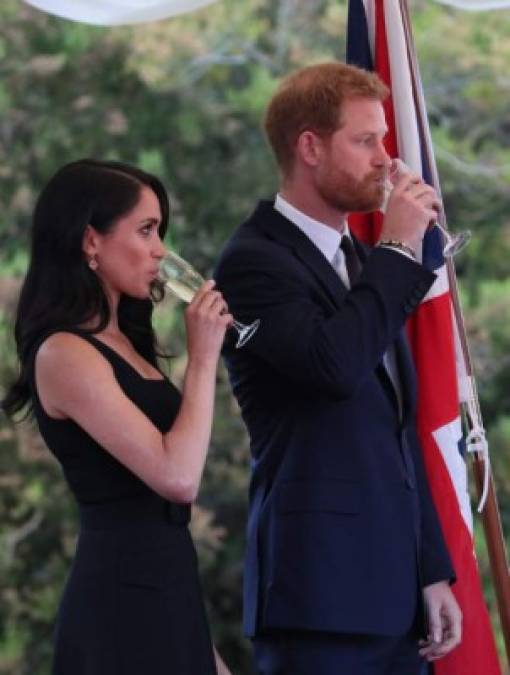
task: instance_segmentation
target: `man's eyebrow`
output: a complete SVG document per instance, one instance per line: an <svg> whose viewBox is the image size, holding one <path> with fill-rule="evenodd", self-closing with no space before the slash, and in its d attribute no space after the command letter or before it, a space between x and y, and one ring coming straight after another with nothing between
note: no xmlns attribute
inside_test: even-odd
<svg viewBox="0 0 510 675"><path fill-rule="evenodd" d="M377 136L381 135L386 136L389 131L389 127L384 127L386 128L379 130L381 131L365 130L361 130L354 133L355 136Z"/></svg>

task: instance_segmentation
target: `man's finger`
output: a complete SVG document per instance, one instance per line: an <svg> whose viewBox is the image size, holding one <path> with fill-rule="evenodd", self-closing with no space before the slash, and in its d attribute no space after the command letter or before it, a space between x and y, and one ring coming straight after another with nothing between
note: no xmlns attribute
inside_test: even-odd
<svg viewBox="0 0 510 675"><path fill-rule="evenodd" d="M433 604L427 608L429 613L428 617L429 639L433 642L437 644L442 642L442 622L440 614L440 609L438 604Z"/></svg>

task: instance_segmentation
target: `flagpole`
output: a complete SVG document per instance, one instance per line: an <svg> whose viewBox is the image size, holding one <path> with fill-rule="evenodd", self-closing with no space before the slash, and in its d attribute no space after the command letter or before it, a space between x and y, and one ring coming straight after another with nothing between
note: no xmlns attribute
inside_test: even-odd
<svg viewBox="0 0 510 675"><path fill-rule="evenodd" d="M485 502L482 515L486 544L488 551L493 583L495 589L500 620L508 662L510 665L510 573L494 483L487 453L473 451L473 470L480 500ZM418 122L425 140L424 147L431 171L434 187L440 192L439 179L430 137L424 118L426 113L424 101L420 99L421 84L408 7L407 0L400 0L404 29L406 33L413 87L417 105ZM481 414L464 320L460 303L457 280L452 258L445 258L450 287L454 316L467 374L470 381L470 402L473 407L467 411L471 423L481 419ZM440 214L440 224L446 227L446 219L444 211Z"/></svg>

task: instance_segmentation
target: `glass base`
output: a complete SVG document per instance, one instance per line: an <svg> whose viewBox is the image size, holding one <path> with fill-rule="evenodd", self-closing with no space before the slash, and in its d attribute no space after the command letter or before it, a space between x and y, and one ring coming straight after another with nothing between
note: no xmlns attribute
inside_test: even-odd
<svg viewBox="0 0 510 675"><path fill-rule="evenodd" d="M468 230L460 232L453 234L449 233L446 239L446 243L443 250L443 255L446 257L451 257L455 255L461 251L469 242L471 238L471 232Z"/></svg>
<svg viewBox="0 0 510 675"><path fill-rule="evenodd" d="M243 347L255 333L260 325L260 319L257 319L249 325L245 325L239 322L235 321L233 322L232 327L235 328L239 336L235 346L239 348Z"/></svg>

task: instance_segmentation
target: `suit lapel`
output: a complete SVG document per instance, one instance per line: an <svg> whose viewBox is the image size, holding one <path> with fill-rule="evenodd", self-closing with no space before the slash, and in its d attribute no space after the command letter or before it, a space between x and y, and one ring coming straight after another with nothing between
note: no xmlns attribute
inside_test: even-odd
<svg viewBox="0 0 510 675"><path fill-rule="evenodd" d="M266 236L292 249L294 253L319 283L334 304L339 308L348 290L332 266L322 253L309 238L294 224L273 208L271 202L261 202L254 215L258 227L263 230Z"/></svg>

